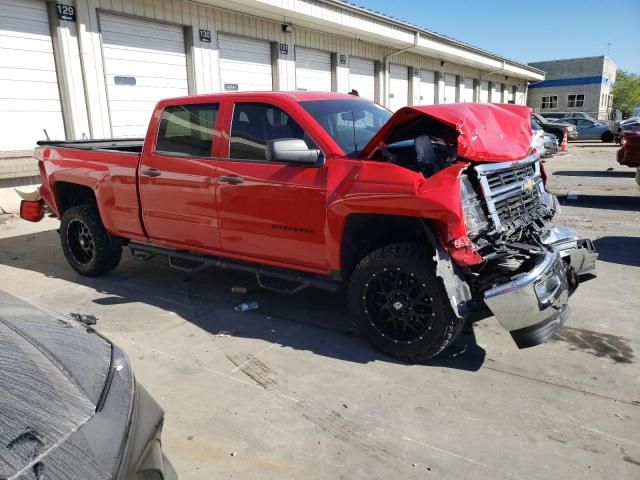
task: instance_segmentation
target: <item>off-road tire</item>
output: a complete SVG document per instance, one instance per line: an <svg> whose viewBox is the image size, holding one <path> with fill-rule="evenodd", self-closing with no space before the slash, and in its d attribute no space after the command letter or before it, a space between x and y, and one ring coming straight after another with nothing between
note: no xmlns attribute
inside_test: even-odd
<svg viewBox="0 0 640 480"><path fill-rule="evenodd" d="M72 207L66 210L61 218L60 235L63 252L70 266L81 275L93 277L105 274L112 270L119 264L122 254L122 244L116 239L111 238L103 226L97 207L91 204L87 204ZM81 236L85 239L90 239L92 246L90 250L85 248L77 237ZM80 229L83 234L78 234Z"/></svg>
<svg viewBox="0 0 640 480"><path fill-rule="evenodd" d="M601 141L605 143L610 143L614 142L615 137L613 133L611 132L604 132L601 137Z"/></svg>
<svg viewBox="0 0 640 480"><path fill-rule="evenodd" d="M434 357L447 347L462 330L463 320L455 315L441 280L436 276L434 263L423 246L413 243L397 243L375 250L359 262L351 277L348 290L348 298L352 321L360 333L378 349L388 355L406 362L422 361ZM431 318L429 329L414 339L402 341L384 334L374 320L374 315L367 310L371 308L369 285L374 283L376 277L390 271L397 271L409 275L412 282L419 282L425 289L430 300Z"/></svg>

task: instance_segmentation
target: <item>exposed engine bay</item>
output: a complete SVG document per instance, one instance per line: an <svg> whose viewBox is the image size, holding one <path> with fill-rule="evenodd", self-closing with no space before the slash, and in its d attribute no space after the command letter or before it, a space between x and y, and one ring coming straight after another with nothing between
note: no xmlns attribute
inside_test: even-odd
<svg viewBox="0 0 640 480"><path fill-rule="evenodd" d="M514 278L521 272L529 271L546 251L569 242L572 246L561 253L566 261L581 273L594 269L596 255L591 241L582 239L569 229L555 226L551 221L560 207L554 195L547 191L542 180L541 161L537 155L532 155L527 158L513 162L477 164L469 167L461 177L461 194L466 225L471 239L483 261L480 265L465 268L464 272L472 291L480 292ZM455 136L445 135L439 137L422 134L411 140L403 140L379 149L374 158L396 164L423 174L426 179L458 161ZM576 256L575 251L579 252L578 259L570 259L571 255Z"/></svg>

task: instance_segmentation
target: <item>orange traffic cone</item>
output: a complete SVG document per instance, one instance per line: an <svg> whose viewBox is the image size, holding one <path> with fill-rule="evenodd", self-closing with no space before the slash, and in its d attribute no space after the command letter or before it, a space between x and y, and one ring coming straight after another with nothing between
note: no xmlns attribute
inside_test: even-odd
<svg viewBox="0 0 640 480"><path fill-rule="evenodd" d="M567 152L568 145L567 138L568 136L566 131L565 130L560 148L560 152Z"/></svg>

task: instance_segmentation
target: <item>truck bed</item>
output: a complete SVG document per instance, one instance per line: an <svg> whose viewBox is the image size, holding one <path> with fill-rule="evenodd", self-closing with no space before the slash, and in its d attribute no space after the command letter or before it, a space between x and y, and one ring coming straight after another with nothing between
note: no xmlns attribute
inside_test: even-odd
<svg viewBox="0 0 640 480"><path fill-rule="evenodd" d="M101 150L127 152L142 153L144 138L132 138L130 139L111 139L66 141L62 140L46 140L38 141L37 144L40 147L48 147L70 148L84 150Z"/></svg>

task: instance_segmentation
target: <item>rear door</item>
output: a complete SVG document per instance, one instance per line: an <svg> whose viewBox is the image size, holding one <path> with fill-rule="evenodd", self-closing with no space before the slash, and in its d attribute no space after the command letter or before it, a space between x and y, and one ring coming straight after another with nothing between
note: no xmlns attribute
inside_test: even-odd
<svg viewBox="0 0 640 480"><path fill-rule="evenodd" d="M294 165L267 160L266 145L269 140L288 138L301 138L315 148L315 142L307 135L299 122L285 112L283 105L274 100L274 104L259 102L236 102L231 114L229 144L224 146L222 154L226 158L217 160L218 176L217 202L219 209L220 231L222 248L227 254L240 256L258 261L313 271L326 271L327 265L325 243L327 166Z"/></svg>
<svg viewBox="0 0 640 480"><path fill-rule="evenodd" d="M138 172L143 223L149 238L156 243L162 243L208 250L217 250L220 246L217 209L215 198L216 167L212 157L212 145L219 108L218 103L198 103L194 104L167 106L161 113L157 129L151 129L147 137Z"/></svg>

